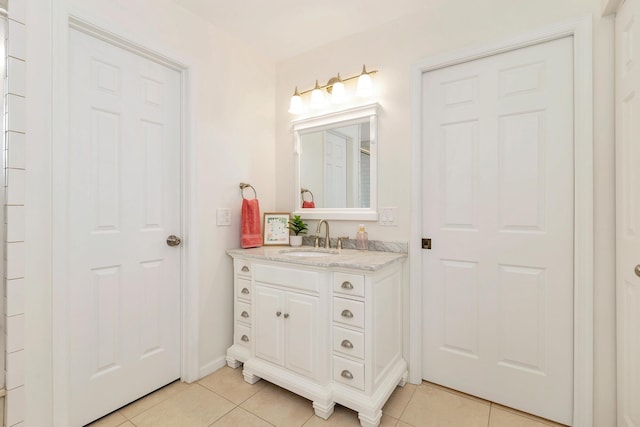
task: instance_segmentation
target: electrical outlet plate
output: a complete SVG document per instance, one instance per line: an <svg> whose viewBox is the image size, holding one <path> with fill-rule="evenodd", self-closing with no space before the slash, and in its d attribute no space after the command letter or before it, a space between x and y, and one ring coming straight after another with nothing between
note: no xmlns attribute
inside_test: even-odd
<svg viewBox="0 0 640 427"><path fill-rule="evenodd" d="M382 225L394 226L397 225L397 207L384 207L380 209L379 224Z"/></svg>
<svg viewBox="0 0 640 427"><path fill-rule="evenodd" d="M219 226L230 226L231 224L231 212L229 208L218 208L216 211L216 225Z"/></svg>

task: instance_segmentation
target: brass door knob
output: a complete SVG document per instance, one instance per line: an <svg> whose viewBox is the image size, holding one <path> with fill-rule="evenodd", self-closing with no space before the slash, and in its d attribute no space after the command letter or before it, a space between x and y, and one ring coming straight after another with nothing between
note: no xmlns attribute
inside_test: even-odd
<svg viewBox="0 0 640 427"><path fill-rule="evenodd" d="M173 247L173 246L177 246L181 244L181 239L178 237L174 235L169 235L171 236L168 236L166 241L167 245Z"/></svg>

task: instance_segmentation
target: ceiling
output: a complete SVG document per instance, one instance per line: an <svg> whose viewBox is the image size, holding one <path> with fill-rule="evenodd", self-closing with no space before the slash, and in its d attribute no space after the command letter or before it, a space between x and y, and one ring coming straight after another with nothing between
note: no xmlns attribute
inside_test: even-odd
<svg viewBox="0 0 640 427"><path fill-rule="evenodd" d="M276 61L283 60L325 44L370 29L379 25L433 6L436 1L422 0L256 0L172 0L176 3L209 21L216 26L222 28L228 33L254 47Z"/></svg>

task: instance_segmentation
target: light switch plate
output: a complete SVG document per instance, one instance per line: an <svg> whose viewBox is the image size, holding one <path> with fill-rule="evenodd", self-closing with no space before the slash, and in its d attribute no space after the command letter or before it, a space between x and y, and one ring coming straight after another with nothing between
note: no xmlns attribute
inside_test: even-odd
<svg viewBox="0 0 640 427"><path fill-rule="evenodd" d="M380 209L379 224L382 225L393 226L397 225L397 207L384 207Z"/></svg>
<svg viewBox="0 0 640 427"><path fill-rule="evenodd" d="M219 226L230 226L231 224L231 213L229 208L217 208L216 213L216 225Z"/></svg>

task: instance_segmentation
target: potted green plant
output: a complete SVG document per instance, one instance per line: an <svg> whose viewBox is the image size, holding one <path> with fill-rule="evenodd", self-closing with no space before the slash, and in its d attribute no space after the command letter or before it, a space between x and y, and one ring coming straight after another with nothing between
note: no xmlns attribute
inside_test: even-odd
<svg viewBox="0 0 640 427"><path fill-rule="evenodd" d="M289 220L287 228L291 231L292 235L290 237L290 246L302 246L302 238L308 229L308 225L303 221L299 215L294 215L294 217Z"/></svg>

